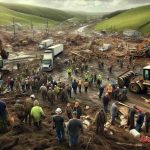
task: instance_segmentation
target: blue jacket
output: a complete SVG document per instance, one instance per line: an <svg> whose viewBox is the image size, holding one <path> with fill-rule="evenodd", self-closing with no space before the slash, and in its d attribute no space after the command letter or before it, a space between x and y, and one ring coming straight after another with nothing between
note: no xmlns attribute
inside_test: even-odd
<svg viewBox="0 0 150 150"><path fill-rule="evenodd" d="M72 86L73 89L77 89L78 85L79 84L75 81L73 81Z"/></svg>
<svg viewBox="0 0 150 150"><path fill-rule="evenodd" d="M138 116L136 123L137 121L137 124L143 124L144 120L144 113L140 113Z"/></svg>

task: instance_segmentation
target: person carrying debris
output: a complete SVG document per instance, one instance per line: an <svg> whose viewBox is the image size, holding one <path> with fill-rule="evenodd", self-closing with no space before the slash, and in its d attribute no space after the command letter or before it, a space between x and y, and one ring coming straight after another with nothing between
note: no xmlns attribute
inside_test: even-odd
<svg viewBox="0 0 150 150"><path fill-rule="evenodd" d="M145 117L143 112L141 110L137 110L139 111L137 120L136 121L136 129L139 133L141 130L141 128L144 122L144 117Z"/></svg>
<svg viewBox="0 0 150 150"><path fill-rule="evenodd" d="M56 129L57 137L59 142L63 142L64 140L65 135L64 130L64 125L65 127L64 123L64 119L62 115L60 114L62 114L62 110L59 108L57 108L55 112L57 114L55 115L54 115L52 119L53 119L53 130L55 128Z"/></svg>
<svg viewBox="0 0 150 150"><path fill-rule="evenodd" d="M135 118L136 110L136 106L131 107L133 108L129 108L128 114L128 118L127 125L129 126L129 130L134 129L135 125Z"/></svg>
<svg viewBox="0 0 150 150"><path fill-rule="evenodd" d="M110 98L107 92L103 97L102 99L103 105L105 112L106 114L108 111L108 105L110 101Z"/></svg>
<svg viewBox="0 0 150 150"><path fill-rule="evenodd" d="M84 84L85 93L87 93L89 85L89 83L87 79L86 81L85 79Z"/></svg>
<svg viewBox="0 0 150 150"><path fill-rule="evenodd" d="M26 125L28 122L30 126L31 124L31 119L32 121L31 116L30 112L31 114L31 109L32 109L35 98L34 94L33 94L29 97L31 98L27 98L24 103L25 113L25 121Z"/></svg>
<svg viewBox="0 0 150 150"><path fill-rule="evenodd" d="M79 102L75 102L75 104L73 110L74 111L78 112L77 113L77 118L80 119L80 117L82 114L82 109L79 104Z"/></svg>
<svg viewBox="0 0 150 150"><path fill-rule="evenodd" d="M83 134L83 126L80 120L78 119L77 118L77 113L75 110L73 113L73 119L70 119L67 125L67 131L69 138L69 145L70 147L73 146L77 145L79 141L80 133L82 132Z"/></svg>
<svg viewBox="0 0 150 150"><path fill-rule="evenodd" d="M31 117L33 118L34 126L38 129L40 129L42 125L42 119L45 118L45 115L43 110L42 107L39 106L39 104L38 100L35 100L33 104L34 105L31 110Z"/></svg>
<svg viewBox="0 0 150 150"><path fill-rule="evenodd" d="M70 104L71 103L67 103L67 105L65 111L68 118L69 119L73 118L72 117L72 113L73 111Z"/></svg>
<svg viewBox="0 0 150 150"><path fill-rule="evenodd" d="M40 87L40 91L42 96L42 100L46 100L47 94L47 88L44 84Z"/></svg>
<svg viewBox="0 0 150 150"><path fill-rule="evenodd" d="M5 133L7 130L7 125L8 115L6 103L0 100L0 134L3 133Z"/></svg>
<svg viewBox="0 0 150 150"><path fill-rule="evenodd" d="M76 95L77 93L78 84L74 78L74 81L72 82L72 86L74 94Z"/></svg>
<svg viewBox="0 0 150 150"><path fill-rule="evenodd" d="M19 120L20 120L20 124L22 124L25 118L25 110L24 106L21 101L22 100L16 100L16 102L14 106L15 106L15 111Z"/></svg>
<svg viewBox="0 0 150 150"><path fill-rule="evenodd" d="M114 102L111 107L111 124L114 125L115 121L115 120L118 115L119 110L118 109L117 102Z"/></svg>
<svg viewBox="0 0 150 150"><path fill-rule="evenodd" d="M99 132L99 130L101 134L104 135L104 124L106 123L107 119L106 115L103 109L100 110L100 111L96 113L94 121L94 123L96 126L96 131L97 135Z"/></svg>
<svg viewBox="0 0 150 150"><path fill-rule="evenodd" d="M150 124L150 112L146 112L145 115L145 124L146 132L148 133L149 132Z"/></svg>

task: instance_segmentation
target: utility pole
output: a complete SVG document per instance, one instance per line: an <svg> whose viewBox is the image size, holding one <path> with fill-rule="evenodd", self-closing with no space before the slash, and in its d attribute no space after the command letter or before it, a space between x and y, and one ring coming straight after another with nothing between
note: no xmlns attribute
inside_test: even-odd
<svg viewBox="0 0 150 150"><path fill-rule="evenodd" d="M30 23L31 27L32 37L34 40L34 33L32 19L31 21L31 25Z"/></svg>
<svg viewBox="0 0 150 150"><path fill-rule="evenodd" d="M49 26L48 22L48 18L46 21L46 36L48 36L48 24Z"/></svg>
<svg viewBox="0 0 150 150"><path fill-rule="evenodd" d="M15 20L13 16L13 26L14 36L15 38L16 33L15 24Z"/></svg>

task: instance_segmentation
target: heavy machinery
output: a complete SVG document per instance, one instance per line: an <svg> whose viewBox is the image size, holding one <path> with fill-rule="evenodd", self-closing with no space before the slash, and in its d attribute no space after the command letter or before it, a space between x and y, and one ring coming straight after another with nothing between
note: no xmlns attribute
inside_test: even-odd
<svg viewBox="0 0 150 150"><path fill-rule="evenodd" d="M135 57L150 57L150 39L144 39L143 42L138 44L135 49L131 49L128 51L129 55L131 55Z"/></svg>
<svg viewBox="0 0 150 150"><path fill-rule="evenodd" d="M118 77L118 83L120 87L126 86L130 88L128 89L132 92L137 93L145 92L145 90L147 94L150 95L150 65L149 65L143 68L143 76L140 76L135 73L132 71L128 71L122 74Z"/></svg>

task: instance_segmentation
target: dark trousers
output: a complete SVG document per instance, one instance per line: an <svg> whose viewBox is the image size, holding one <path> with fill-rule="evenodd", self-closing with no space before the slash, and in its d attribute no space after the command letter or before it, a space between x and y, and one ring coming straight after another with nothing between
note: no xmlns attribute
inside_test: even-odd
<svg viewBox="0 0 150 150"><path fill-rule="evenodd" d="M75 88L73 88L74 93L76 96L77 92L77 89Z"/></svg>
<svg viewBox="0 0 150 150"><path fill-rule="evenodd" d="M142 124L138 124L137 122L136 127L136 129L139 133L141 130Z"/></svg>
<svg viewBox="0 0 150 150"><path fill-rule="evenodd" d="M71 98L71 90L67 90L68 97Z"/></svg>
<svg viewBox="0 0 150 150"><path fill-rule="evenodd" d="M42 128L41 127L42 121L40 120L39 122L35 122L34 120L34 126L38 129Z"/></svg>
<svg viewBox="0 0 150 150"><path fill-rule="evenodd" d="M146 123L148 124L145 124L146 131L148 134L149 130L150 124Z"/></svg>
<svg viewBox="0 0 150 150"><path fill-rule="evenodd" d="M5 117L1 118L3 117L0 117L0 134L3 133L5 133L7 130L7 118Z"/></svg>
<svg viewBox="0 0 150 150"><path fill-rule="evenodd" d="M85 93L87 93L88 87L85 87Z"/></svg>
<svg viewBox="0 0 150 150"><path fill-rule="evenodd" d="M81 92L81 85L78 85L79 91L80 94Z"/></svg>
<svg viewBox="0 0 150 150"><path fill-rule="evenodd" d="M108 104L103 104L105 113L109 112L108 111Z"/></svg>
<svg viewBox="0 0 150 150"><path fill-rule="evenodd" d="M72 146L77 145L78 144L79 136L77 135L69 135L69 145Z"/></svg>
<svg viewBox="0 0 150 150"><path fill-rule="evenodd" d="M64 128L60 129L56 129L56 131L59 142L62 142L64 139Z"/></svg>
<svg viewBox="0 0 150 150"><path fill-rule="evenodd" d="M27 124L31 125L31 122L32 118L30 114L30 111L29 111L25 113L25 124Z"/></svg>
<svg viewBox="0 0 150 150"><path fill-rule="evenodd" d="M99 125L98 123L96 126L96 132L98 135L99 131L101 134L104 134L104 124Z"/></svg>

